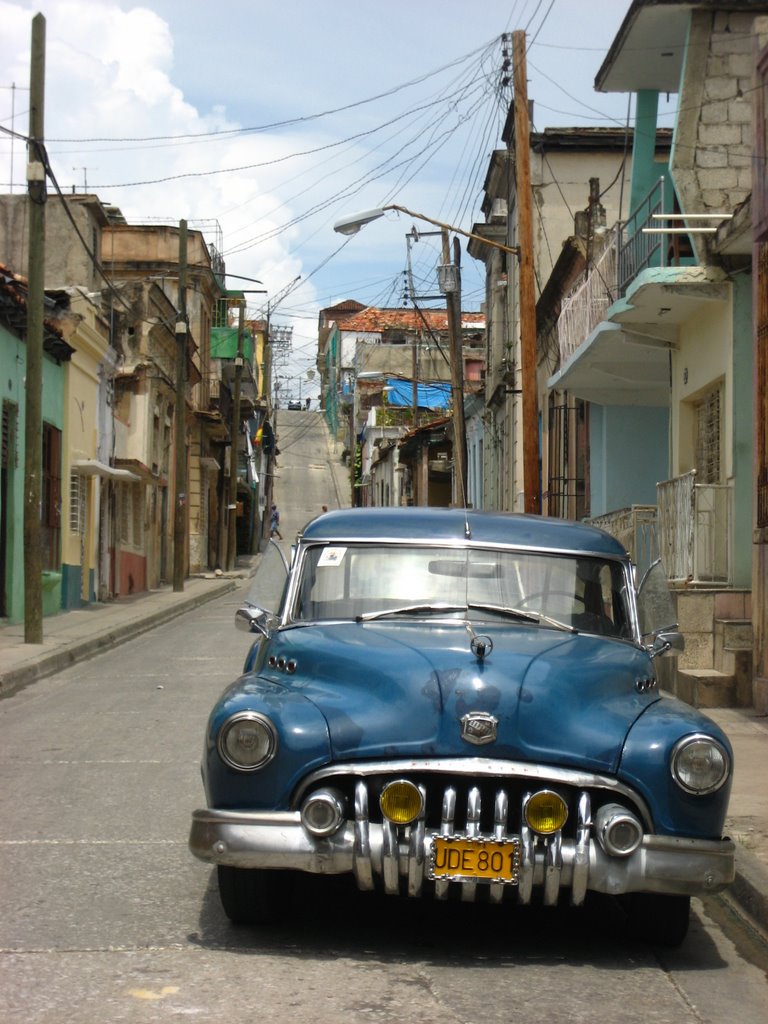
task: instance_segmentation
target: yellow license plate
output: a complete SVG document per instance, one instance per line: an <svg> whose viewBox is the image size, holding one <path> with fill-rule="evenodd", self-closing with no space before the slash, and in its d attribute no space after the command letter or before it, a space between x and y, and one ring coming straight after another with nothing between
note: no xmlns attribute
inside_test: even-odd
<svg viewBox="0 0 768 1024"><path fill-rule="evenodd" d="M515 837L496 839L484 837L457 837L432 835L431 854L428 866L428 877L437 880L468 881L495 881L517 885L519 877L520 857L519 840Z"/></svg>

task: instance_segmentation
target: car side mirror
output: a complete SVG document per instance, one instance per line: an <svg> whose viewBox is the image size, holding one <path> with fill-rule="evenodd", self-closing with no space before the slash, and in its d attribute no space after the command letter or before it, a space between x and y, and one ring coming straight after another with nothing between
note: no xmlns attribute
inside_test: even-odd
<svg viewBox="0 0 768 1024"><path fill-rule="evenodd" d="M652 658L669 653L675 654L683 652L685 647L684 635L674 628L661 629L653 635L653 642L649 649L649 653Z"/></svg>
<svg viewBox="0 0 768 1024"><path fill-rule="evenodd" d="M238 630L249 633L259 633L268 639L280 621L274 613L254 605L247 604L237 610L235 617L235 626Z"/></svg>

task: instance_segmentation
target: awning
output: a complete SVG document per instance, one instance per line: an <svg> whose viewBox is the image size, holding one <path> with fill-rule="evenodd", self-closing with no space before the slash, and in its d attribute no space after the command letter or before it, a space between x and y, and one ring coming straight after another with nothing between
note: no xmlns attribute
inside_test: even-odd
<svg viewBox="0 0 768 1024"><path fill-rule="evenodd" d="M140 482L141 478L128 470L116 468L103 463L95 459L84 459L82 460L75 460L71 465L71 470L76 473L83 476L102 476L117 480L124 482Z"/></svg>

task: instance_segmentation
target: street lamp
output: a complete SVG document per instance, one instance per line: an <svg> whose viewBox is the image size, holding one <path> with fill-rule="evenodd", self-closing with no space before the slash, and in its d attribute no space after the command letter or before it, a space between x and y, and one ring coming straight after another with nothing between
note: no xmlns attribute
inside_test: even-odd
<svg viewBox="0 0 768 1024"><path fill-rule="evenodd" d="M341 218L334 225L334 230L345 235L354 235L365 225L382 217L389 210L397 211L439 227L442 234L443 265L439 269L442 290L446 293L449 337L451 352L451 377L454 394L453 415L455 442L455 464L456 496L466 504L466 430L463 405L463 375L461 343L461 310L458 259L451 264L447 233L450 231L507 253L520 256L520 247L506 245L440 221L396 204L388 205ZM538 463L536 423L537 413L535 398L535 356L533 360L522 360L521 371L524 394L527 390L535 400L523 404L524 465L535 467ZM533 508L535 501L535 495L526 495L526 504ZM526 469L525 479L532 478Z"/></svg>
<svg viewBox="0 0 768 1024"><path fill-rule="evenodd" d="M445 230L453 232L508 253L519 255L520 249L516 246L509 246L440 221L397 204L388 204L380 208L374 208L357 214L345 216L334 223L334 230L339 233L350 236L359 232L362 227L371 222L384 216L387 211L397 211L424 221Z"/></svg>

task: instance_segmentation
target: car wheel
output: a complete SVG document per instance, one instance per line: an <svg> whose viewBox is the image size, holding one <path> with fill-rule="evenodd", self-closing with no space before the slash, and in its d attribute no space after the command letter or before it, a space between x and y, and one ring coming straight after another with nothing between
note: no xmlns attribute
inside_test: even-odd
<svg viewBox="0 0 768 1024"><path fill-rule="evenodd" d="M217 868L220 899L226 915L234 924L257 925L273 923L283 916L289 887L288 872L274 870L244 869L220 864Z"/></svg>
<svg viewBox="0 0 768 1024"><path fill-rule="evenodd" d="M682 943L688 931L690 911L690 897L685 896L639 893L628 895L624 906L632 929L638 938L653 945L678 946Z"/></svg>

